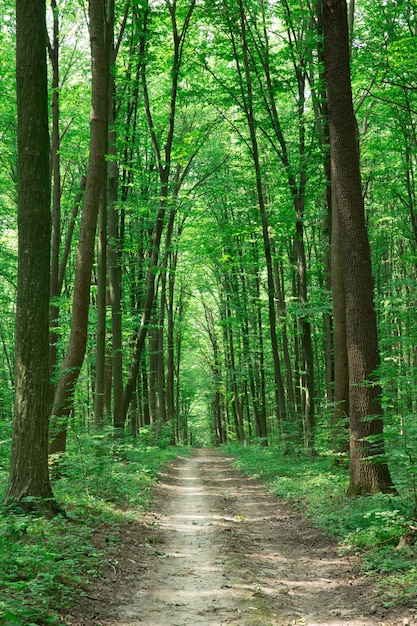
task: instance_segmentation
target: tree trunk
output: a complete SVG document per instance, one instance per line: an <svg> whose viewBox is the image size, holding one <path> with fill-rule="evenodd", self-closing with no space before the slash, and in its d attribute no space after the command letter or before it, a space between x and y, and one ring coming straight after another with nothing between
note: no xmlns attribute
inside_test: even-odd
<svg viewBox="0 0 417 626"><path fill-rule="evenodd" d="M178 251L170 252L168 267L168 290L167 313L167 356L166 379L166 394L167 420L173 420L177 417L175 409L175 324L174 313L175 275L177 267Z"/></svg>
<svg viewBox="0 0 417 626"><path fill-rule="evenodd" d="M66 437L67 421L73 406L75 389L86 351L91 278L94 255L94 248L100 197L105 174L105 159L107 144L108 70L108 58L106 42L105 0L90 0L89 6L92 77L92 103L90 121L90 152L84 202L81 220L79 241L73 293L71 330L68 347L64 360L52 410L53 423L52 440L50 446L50 453L63 452L66 448Z"/></svg>
<svg viewBox="0 0 417 626"><path fill-rule="evenodd" d="M265 361L263 331L262 314L262 305L260 293L260 288L259 267L257 266L254 273L255 301L254 321L256 341L257 347L255 357L255 377L259 408L259 417L266 432L268 432L267 423L266 393Z"/></svg>
<svg viewBox="0 0 417 626"><path fill-rule="evenodd" d="M281 371L281 366L276 329L275 292L273 273L273 266L269 233L269 225L262 180L261 167L259 157L259 151L253 107L252 86L252 81L250 72L248 52L248 45L246 37L246 24L244 8L241 0L239 0L240 33L243 50L244 75L246 83L245 88L246 92L245 97L246 102L245 111L250 137L256 182L256 188L263 235L264 250L267 273L268 309L269 315L271 344L273 357L277 422L279 423L286 418L286 408L284 386Z"/></svg>
<svg viewBox="0 0 417 626"><path fill-rule="evenodd" d="M99 216L99 221L97 249L97 290L96 305L97 313L96 336L95 380L94 395L94 424L97 429L102 429L104 422L104 398L106 366L106 307L107 277L107 200L105 190L105 184L103 184L103 190L100 203Z"/></svg>
<svg viewBox="0 0 417 626"><path fill-rule="evenodd" d="M157 382L158 378L157 373L158 363L158 330L154 319L149 326L148 338L149 344L149 399L150 423L153 424L156 422L158 416L157 405Z"/></svg>
<svg viewBox="0 0 417 626"><path fill-rule="evenodd" d="M52 68L52 78L51 82L52 92L52 104L51 108L52 118L51 157L53 188L52 217L51 256L50 289L51 302L50 309L50 358L50 401L52 403L55 389L52 381L56 365L58 336L57 329L59 321L59 307L54 299L60 295L59 278L59 257L61 238L61 176L60 153L60 132L59 123L60 119L59 96L59 21L56 0L51 0L51 7L53 15L53 33L52 42L48 43L49 55Z"/></svg>
<svg viewBox="0 0 417 626"><path fill-rule="evenodd" d="M382 410L380 399L380 387L376 378L376 371L379 365L379 358L376 317L373 298L373 280L368 236L365 221L360 172L356 122L353 108L350 75L349 37L346 0L323 0L321 5L324 40L324 59L328 101L332 175L336 190L346 302L346 329L350 390L350 478L349 495L393 491L392 482L387 464L383 460L384 452Z"/></svg>
<svg viewBox="0 0 417 626"><path fill-rule="evenodd" d="M57 507L53 500L48 471L49 362L50 239L51 231L50 206L50 173L49 150L45 3L41 1L34 3L29 0L16 0L16 70L18 125L18 276L15 341L15 410L9 480L5 501L17 501L23 508L40 510L49 516L57 512ZM26 502L24 498L37 498Z"/></svg>
<svg viewBox="0 0 417 626"><path fill-rule="evenodd" d="M293 418L295 415L295 399L293 378L292 365L290 355L287 328L287 315L285 298L284 283L282 264L274 258L274 272L275 286L277 298L277 315L281 331L282 345L284 361L286 383L287 401L289 415Z"/></svg>
<svg viewBox="0 0 417 626"><path fill-rule="evenodd" d="M221 366L219 350L218 339L212 313L210 309L204 304L204 310L207 330L213 354L211 368L213 376L213 406L214 428L214 440L216 445L220 445L225 442L224 431L222 420L222 404L221 381Z"/></svg>
<svg viewBox="0 0 417 626"><path fill-rule="evenodd" d="M344 277L342 266L341 247L338 216L335 193L333 189L332 198L331 259L331 278L334 326L333 331L334 359L334 409L332 419L333 447L336 452L347 452L349 447L347 430L349 414L349 373L346 337L346 311Z"/></svg>

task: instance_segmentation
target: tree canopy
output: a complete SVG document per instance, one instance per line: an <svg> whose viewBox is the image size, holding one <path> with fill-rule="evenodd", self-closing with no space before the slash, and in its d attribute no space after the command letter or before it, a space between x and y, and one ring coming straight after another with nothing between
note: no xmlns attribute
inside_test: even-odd
<svg viewBox="0 0 417 626"><path fill-rule="evenodd" d="M59 457L73 433L113 430L116 440L128 436L144 441L218 445L231 441L277 444L286 452L328 453L346 464L351 451L351 493L391 490L388 464L411 468L415 435L416 337L415 317L417 214L415 181L416 49L415 3L404 0L380 4L367 0L357 5L339 0L260 2L245 0L90 1L88 7L72 0L52 0L46 15L48 82L50 161L47 168L52 174L49 306L49 360L49 407L42 411L50 424L50 452ZM17 19L9 6L1 27L0 140L1 247L0 404L3 427L11 429L20 344L13 339L20 306L17 267L24 253L17 246L17 190L24 174L14 147L23 122L15 116L15 72L9 51L15 44ZM329 15L343 17L345 65L332 67L332 46L339 46L338 31L329 27ZM342 76L350 93L350 139L334 122L347 120L338 110ZM345 195L354 181L363 237L358 245ZM354 175L341 158L349 154L357 160ZM357 468L380 468L371 482Z"/></svg>

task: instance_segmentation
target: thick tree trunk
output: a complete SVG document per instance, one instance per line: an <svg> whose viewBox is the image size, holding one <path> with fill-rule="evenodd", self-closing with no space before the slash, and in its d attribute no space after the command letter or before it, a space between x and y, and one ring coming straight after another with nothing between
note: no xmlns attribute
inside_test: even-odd
<svg viewBox="0 0 417 626"><path fill-rule="evenodd" d="M319 78L319 96L315 111L316 123L323 152L323 167L326 180L326 189L325 198L328 215L328 232L330 247L330 253L325 255L329 265L328 270L326 262L326 273L330 277L329 281L332 294L333 323L332 336L332 355L331 366L327 365L327 380L333 383L333 390L328 395L328 400L334 407L331 423L334 452L347 452L349 448L348 419L349 415L349 375L346 339L346 322L345 289L344 284L336 193L332 176L331 157L330 159L327 95L325 86L324 63L321 11L319 9L317 26L318 32L318 55L320 63Z"/></svg>
<svg viewBox="0 0 417 626"><path fill-rule="evenodd" d="M383 460L384 451L382 411L380 400L380 388L375 375L379 362L377 327L373 296L374 289L368 236L365 222L357 139L357 131L353 108L350 75L349 39L346 0L322 0L322 18L324 38L324 56L328 103L332 174L336 190L346 302L346 328L350 392L350 494L361 494L392 491L392 482L387 464Z"/></svg>
<svg viewBox="0 0 417 626"><path fill-rule="evenodd" d="M29 0L16 0L16 69L18 124L18 279L16 313L15 350L15 408L9 481L5 501L17 501L24 508L41 510L49 516L57 512L57 507L53 500L48 471L49 363L49 327L50 253L51 220L50 215L50 172L49 151L45 3L41 1L34 3Z"/></svg>
<svg viewBox="0 0 417 626"><path fill-rule="evenodd" d="M65 451L67 422L69 414L72 410L76 384L83 363L86 350L91 278L100 195L105 175L105 159L107 144L108 70L108 58L106 42L105 0L90 0L89 6L92 73L92 102L90 122L90 152L84 204L81 219L79 241L73 293L71 330L69 342L55 396L52 412L53 426L50 453Z"/></svg>

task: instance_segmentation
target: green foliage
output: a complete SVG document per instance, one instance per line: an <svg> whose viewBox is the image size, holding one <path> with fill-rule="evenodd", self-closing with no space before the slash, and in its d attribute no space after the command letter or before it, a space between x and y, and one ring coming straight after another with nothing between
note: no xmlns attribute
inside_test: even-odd
<svg viewBox="0 0 417 626"><path fill-rule="evenodd" d="M0 570L2 574L0 584L0 623L14 622L19 624L56 623L58 619L54 616L53 607L64 607L68 605L77 586L77 594L82 593L97 570L100 554L90 542L91 528L74 521L70 521L59 517L53 520L8 512L0 517Z"/></svg>
<svg viewBox="0 0 417 626"><path fill-rule="evenodd" d="M401 546L401 538L413 529L415 520L414 503L409 490L398 496L378 494L371 497L347 498L348 471L334 464L331 456L310 457L304 454L285 455L280 447L272 446L265 448L255 445L244 448L231 445L224 448L237 457L235 463L238 469L267 483L274 494L293 503L294 508L301 509L314 525L337 540L342 554L358 554L361 558L364 570L371 571L378 575L379 587L383 602L388 605L406 601L414 601L417 587L417 567L415 563L415 550L413 546Z"/></svg>
<svg viewBox="0 0 417 626"><path fill-rule="evenodd" d="M110 432L90 437L76 435L71 441L68 451L58 459L52 475L55 471L60 478L54 486L54 492L59 501L63 502L64 508L71 507L76 513L80 505L84 513L88 508L93 515L117 512L118 509L128 509L143 510L148 501L150 490L162 466L179 454L178 449L167 446L159 447L142 444L138 445L134 441L124 444L113 441Z"/></svg>
<svg viewBox="0 0 417 626"><path fill-rule="evenodd" d="M93 437L72 437L67 454L54 461L51 469L54 479L54 493L66 514L50 520L3 509L0 518L0 625L60 624L58 612L71 605L76 597L86 593L89 585L99 574L100 565L106 554L95 546L95 537L101 535L109 549L115 543L117 530L126 519L137 516L148 504L151 489L163 465L184 451L167 447L162 450L155 447L134 444L118 445L107 435ZM0 484L4 492L7 477L5 462L0 468ZM0 445L0 458L6 458L7 440Z"/></svg>

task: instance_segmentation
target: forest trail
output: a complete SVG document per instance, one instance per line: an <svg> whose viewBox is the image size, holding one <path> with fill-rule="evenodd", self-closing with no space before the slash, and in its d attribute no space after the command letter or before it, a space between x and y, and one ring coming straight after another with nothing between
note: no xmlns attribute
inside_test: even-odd
<svg viewBox="0 0 417 626"><path fill-rule="evenodd" d="M315 529L286 503L277 500L257 481L243 476L232 467L231 459L211 450L197 450L192 457L181 457L168 465L155 492L153 513L146 513L143 524L132 523L126 530L123 543L116 548L117 563L109 564L108 578L98 586L65 622L72 626L192 626L382 626L413 624L405 616L388 618L378 603L370 581L357 575L355 563L351 559L339 557L335 545Z"/></svg>

